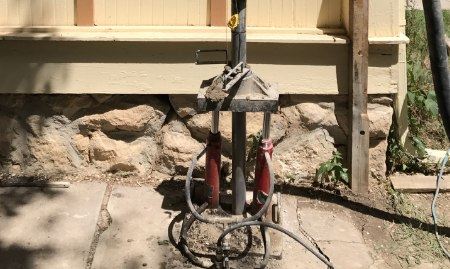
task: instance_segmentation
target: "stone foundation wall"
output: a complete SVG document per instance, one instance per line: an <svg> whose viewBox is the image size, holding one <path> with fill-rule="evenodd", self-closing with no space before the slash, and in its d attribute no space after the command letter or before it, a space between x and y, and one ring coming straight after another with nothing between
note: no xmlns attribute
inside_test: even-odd
<svg viewBox="0 0 450 269"><path fill-rule="evenodd" d="M210 114L197 114L195 96L101 95L2 95L0 99L0 170L5 174L48 175L115 173L129 173L159 177L163 175L172 176L186 173L192 156L201 150L210 127ZM274 154L276 172L279 180L299 180L313 177L320 163L327 161L336 149L346 154L348 127L346 98L339 96L282 96L281 101L281 111L273 116L271 134L276 146ZM369 108L371 147L371 177L384 178L386 170L385 164L388 132L392 123L392 99L384 96L371 98ZM231 147L231 113L221 113L220 128L223 137L224 173L229 174ZM262 113L249 113L247 117L248 149L252 153L253 142L262 128ZM253 160L251 153L248 159L249 175L252 175ZM204 165L201 160L196 172L200 177Z"/></svg>

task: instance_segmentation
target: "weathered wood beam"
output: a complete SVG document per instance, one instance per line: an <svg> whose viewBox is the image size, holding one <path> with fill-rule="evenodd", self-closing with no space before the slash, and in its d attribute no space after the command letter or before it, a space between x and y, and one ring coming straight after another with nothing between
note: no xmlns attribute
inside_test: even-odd
<svg viewBox="0 0 450 269"><path fill-rule="evenodd" d="M427 176L419 174L415 175L410 175L398 174L391 177L392 186L396 191L408 193L430 193L435 192L436 188L436 176ZM441 192L450 192L450 182L447 180L443 180L440 187Z"/></svg>
<svg viewBox="0 0 450 269"><path fill-rule="evenodd" d="M354 192L363 194L368 192L369 184L369 121L367 113L367 107L368 97L367 93L368 83L368 67L369 45L368 36L369 0L350 0L350 30L351 44L350 61L349 106L350 110L349 117L350 126L349 143L349 158L351 178L351 187Z"/></svg>
<svg viewBox="0 0 450 269"><path fill-rule="evenodd" d="M76 2L76 11L75 24L78 26L93 26L94 24L94 5L93 0L75 0Z"/></svg>
<svg viewBox="0 0 450 269"><path fill-rule="evenodd" d="M226 0L211 0L210 5L210 10L211 26L226 26L226 13L227 15L226 9L227 11L226 4Z"/></svg>

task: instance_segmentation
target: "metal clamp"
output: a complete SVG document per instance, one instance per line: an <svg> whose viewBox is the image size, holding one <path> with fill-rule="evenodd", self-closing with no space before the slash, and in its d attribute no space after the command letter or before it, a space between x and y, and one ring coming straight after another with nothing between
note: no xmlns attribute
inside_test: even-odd
<svg viewBox="0 0 450 269"><path fill-rule="evenodd" d="M197 50L195 53L195 64L197 65L216 64L228 64L228 51L224 49L212 49L210 50ZM200 54L203 53L215 53L217 52L223 52L225 55L225 60L223 61L218 60L216 61L201 61L200 58Z"/></svg>

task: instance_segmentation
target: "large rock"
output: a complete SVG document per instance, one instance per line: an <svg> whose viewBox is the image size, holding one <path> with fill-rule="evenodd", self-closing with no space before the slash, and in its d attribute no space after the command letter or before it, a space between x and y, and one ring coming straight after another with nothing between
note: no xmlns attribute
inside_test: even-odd
<svg viewBox="0 0 450 269"><path fill-rule="evenodd" d="M26 131L20 123L16 118L12 118L4 115L0 115L0 166L4 166L19 165L23 164L29 153L27 142L27 138Z"/></svg>
<svg viewBox="0 0 450 269"><path fill-rule="evenodd" d="M51 95L47 97L47 102L49 105L56 113L64 115L69 118L71 118L78 113L82 109L90 108L95 103L95 99L88 95L75 95L71 96L61 95L57 95L55 96Z"/></svg>
<svg viewBox="0 0 450 269"><path fill-rule="evenodd" d="M380 104L368 104L368 115L370 122L369 126L370 134L370 139L384 139L388 137L390 129L392 124L392 120L394 111L392 107Z"/></svg>
<svg viewBox="0 0 450 269"><path fill-rule="evenodd" d="M349 131L348 118L348 111L346 103L340 102L303 102L282 108L282 113L289 122L292 127L304 127L310 130L321 128L326 129L334 139L337 145L347 145L347 136ZM377 103L372 103L368 104L368 116L370 121L369 128L371 139L380 139L387 138L392 123L393 109L389 104L390 98L385 98Z"/></svg>
<svg viewBox="0 0 450 269"><path fill-rule="evenodd" d="M81 164L81 158L70 142L70 138L73 134L73 129L68 126L69 121L63 116L55 116L47 118L36 115L31 115L26 119L26 123L33 134L28 136L28 142L31 160L29 170L43 171L46 174L66 173L74 171L75 168L80 168Z"/></svg>
<svg viewBox="0 0 450 269"><path fill-rule="evenodd" d="M177 119L173 119L168 124L163 127L159 142L161 147L158 164L158 170L163 173L170 174L182 174L186 173L194 155L200 153L204 146L196 140L192 138L189 131L183 123ZM204 160L200 160L199 165L204 164Z"/></svg>
<svg viewBox="0 0 450 269"><path fill-rule="evenodd" d="M195 115L187 120L186 124L192 135L192 136L201 141L205 141L209 133L211 126L211 113L204 113ZM221 112L220 114L219 129L222 135L223 141L222 145L224 153L231 155L232 147L232 112ZM279 114L273 114L271 122L271 137L275 143L281 140L285 135L288 126L286 120ZM247 113L247 138L251 138L253 136L257 136L262 129L263 123L263 113ZM248 142L249 148L251 146Z"/></svg>
<svg viewBox="0 0 450 269"><path fill-rule="evenodd" d="M298 129L294 132L290 133L288 137L283 140L274 150L274 160L278 176L283 178L286 181L293 179L307 178L311 178L315 176L316 171L322 163L329 160L332 156L335 149L333 139L325 129L317 129L310 132Z"/></svg>
<svg viewBox="0 0 450 269"><path fill-rule="evenodd" d="M134 172L143 173L148 171L155 164L158 149L155 141L153 138L143 136L129 143L119 140L115 140L110 138L100 131L92 133L89 145L89 160L101 169L110 172ZM85 142L77 142L83 146ZM78 138L79 141L83 139Z"/></svg>
<svg viewBox="0 0 450 269"><path fill-rule="evenodd" d="M373 180L382 180L386 179L387 166L386 162L387 158L386 154L388 146L388 142L385 138L380 140L373 140L370 142L369 157L370 178Z"/></svg>
<svg viewBox="0 0 450 269"><path fill-rule="evenodd" d="M300 103L296 105L283 108L282 112L289 121L291 125L297 128L301 126L311 130L322 128L328 131L329 134L333 137L336 144L346 144L347 140L346 131L348 127L346 119L347 109L343 104L337 106L333 103L325 103L327 102L319 103L306 102L304 103Z"/></svg>
<svg viewBox="0 0 450 269"><path fill-rule="evenodd" d="M79 123L80 129L86 129L91 131L100 130L103 132L115 132L119 131L132 132L144 132L150 135L154 135L159 130L160 130L166 118L169 108L162 104L154 105L149 105L145 104L143 105L139 105L126 109L115 109L102 114L98 114L82 117L84 118L79 119Z"/></svg>
<svg viewBox="0 0 450 269"><path fill-rule="evenodd" d="M183 118L197 114L197 110L196 109L198 105L197 104L197 95L179 95L175 94L177 95L169 95L169 99L172 107L180 118Z"/></svg>

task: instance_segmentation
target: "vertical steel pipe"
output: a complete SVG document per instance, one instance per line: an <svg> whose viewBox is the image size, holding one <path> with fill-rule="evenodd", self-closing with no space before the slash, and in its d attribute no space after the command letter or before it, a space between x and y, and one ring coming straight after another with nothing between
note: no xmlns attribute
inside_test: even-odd
<svg viewBox="0 0 450 269"><path fill-rule="evenodd" d="M264 113L263 126L262 135L262 139L269 139L270 137L270 130L271 118L271 114L270 112L266 112Z"/></svg>
<svg viewBox="0 0 450 269"><path fill-rule="evenodd" d="M234 112L232 115L232 208L233 214L238 215L242 214L244 212L246 200L246 180L245 176L246 152L246 112ZM246 8L246 0L231 0L232 14L239 14L239 24L232 32L231 64L233 68L241 62L246 63Z"/></svg>
<svg viewBox="0 0 450 269"><path fill-rule="evenodd" d="M212 114L211 129L211 133L216 134L219 132L219 120L220 112L218 111L213 111Z"/></svg>
<svg viewBox="0 0 450 269"><path fill-rule="evenodd" d="M219 111L212 111L212 119L211 130L207 139L206 159L205 176L205 181L208 188L206 197L210 208L218 208L219 204L220 186L221 155L221 134L219 131Z"/></svg>
<svg viewBox="0 0 450 269"><path fill-rule="evenodd" d="M425 16L427 31L428 43L430 58L431 68L433 76L433 81L440 113L443 121L447 136L450 137L450 80L449 76L447 46L445 38L445 31L442 12L441 4L440 0L423 0L423 7Z"/></svg>

